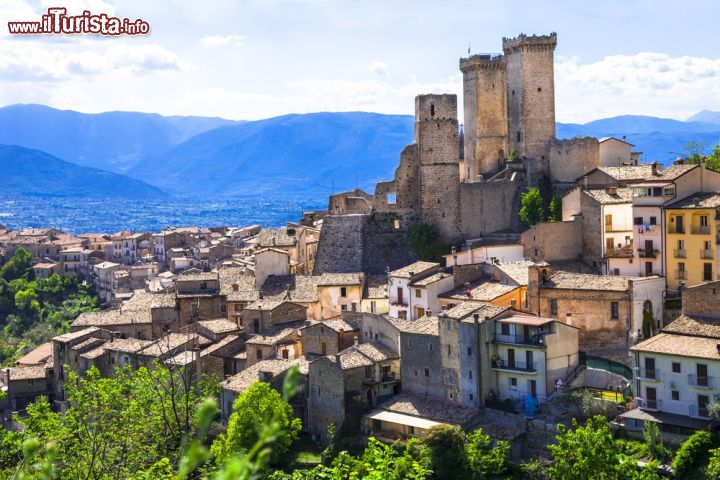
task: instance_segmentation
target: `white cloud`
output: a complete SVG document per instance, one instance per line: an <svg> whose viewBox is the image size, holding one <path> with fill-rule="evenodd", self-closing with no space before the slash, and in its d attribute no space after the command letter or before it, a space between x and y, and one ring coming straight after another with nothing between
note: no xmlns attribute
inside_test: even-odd
<svg viewBox="0 0 720 480"><path fill-rule="evenodd" d="M111 74L123 70L136 74L145 74L158 70L187 70L193 68L174 54L161 46L152 44L136 45L132 44L89 42L82 44L50 44L46 42L34 42L23 39L9 39L0 43L0 79L12 81L54 81L71 80L103 74Z"/></svg>
<svg viewBox="0 0 720 480"><path fill-rule="evenodd" d="M246 37L241 35L237 35L231 34L233 35L218 36L220 35L208 36L201 39L201 44L208 47L231 46L229 45L238 46L242 46Z"/></svg>
<svg viewBox="0 0 720 480"><path fill-rule="evenodd" d="M374 60L368 67L370 71L377 75L384 76L388 75L388 67L386 63L382 61Z"/></svg>
<svg viewBox="0 0 720 480"><path fill-rule="evenodd" d="M633 55L620 55L608 56L590 64L581 64L578 58L557 58L556 67L557 119L566 122L584 122L595 119L625 114L641 114L684 119L702 109L720 108L720 59L713 59L687 56L673 57L660 53L643 52Z"/></svg>

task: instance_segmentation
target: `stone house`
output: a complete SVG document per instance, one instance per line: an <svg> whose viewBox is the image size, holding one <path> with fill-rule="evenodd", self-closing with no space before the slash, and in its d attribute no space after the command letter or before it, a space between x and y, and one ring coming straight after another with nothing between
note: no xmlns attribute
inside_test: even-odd
<svg viewBox="0 0 720 480"><path fill-rule="evenodd" d="M243 315L242 326L247 333L254 334L259 334L272 327L283 324L292 322L303 321L307 319L307 308L302 305L287 301L269 300L257 300L245 308Z"/></svg>
<svg viewBox="0 0 720 480"><path fill-rule="evenodd" d="M388 277L383 275L369 275L366 277L365 288L361 302L361 311L364 312L382 314L389 312Z"/></svg>
<svg viewBox="0 0 720 480"><path fill-rule="evenodd" d="M322 357L309 364L308 405L310 432L313 438L323 444L327 443L328 425L333 424L338 432L345 434L352 434L359 431L361 417L363 413L395 394L399 393L400 369L400 359L396 353L381 344L365 343L350 347L333 355Z"/></svg>
<svg viewBox="0 0 720 480"><path fill-rule="evenodd" d="M54 273L59 275L61 269L60 264L54 262L47 261L34 264L32 268L34 275L36 279L45 279Z"/></svg>
<svg viewBox="0 0 720 480"><path fill-rule="evenodd" d="M611 358L629 364L629 349L642 334L643 326L643 311L650 308L656 323L651 328L656 331L663 316L663 301L664 279L660 277L640 277L636 278L565 272L552 273L548 264L541 263L529 268L528 300L528 311L543 317L554 318L580 329L579 339L580 350L590 354Z"/></svg>
<svg viewBox="0 0 720 480"><path fill-rule="evenodd" d="M59 256L62 274L75 274L86 278L90 274L89 267L89 255L92 251L82 247L72 247L60 251Z"/></svg>
<svg viewBox="0 0 720 480"><path fill-rule="evenodd" d="M114 273L122 269L122 265L112 262L106 261L93 266L93 274L95 286L102 303L112 304L114 301Z"/></svg>
<svg viewBox="0 0 720 480"><path fill-rule="evenodd" d="M300 358L303 354L300 330L309 325L311 321L303 320L266 327L261 333L250 336L245 342L246 355L245 362L246 367L266 359L279 358L290 360Z"/></svg>
<svg viewBox="0 0 720 480"><path fill-rule="evenodd" d="M362 300L365 281L365 275L362 273L348 273L344 274L330 273L322 274L318 279L317 283L320 314L319 319L322 320L332 318L346 311L360 311L360 305Z"/></svg>
<svg viewBox="0 0 720 480"><path fill-rule="evenodd" d="M12 416L16 414L23 416L26 407L42 396L48 398L51 391L52 369L46 365L38 365L34 366L24 366L7 368L0 372L0 382L6 395L0 403L2 414L3 425L9 425L12 420Z"/></svg>
<svg viewBox="0 0 720 480"><path fill-rule="evenodd" d="M438 298L441 310L449 310L461 303L486 304L500 307L523 308L525 304L527 288L522 286L504 284L496 281L479 280L481 281L469 282L462 286L441 294Z"/></svg>
<svg viewBox="0 0 720 480"><path fill-rule="evenodd" d="M481 263L511 262L524 260L524 250L522 244L503 244L501 245L488 245L470 248L458 252L453 246L453 250L450 254L444 255L445 263L447 267L463 265L469 265Z"/></svg>
<svg viewBox="0 0 720 480"><path fill-rule="evenodd" d="M225 299L220 294L219 272L202 272L192 269L179 275L175 285L176 296L178 300L180 323L181 327L201 319L213 319L227 315L227 307Z"/></svg>
<svg viewBox="0 0 720 480"><path fill-rule="evenodd" d="M301 329L301 333L302 347L304 355L309 358L316 356L323 356L332 355L353 345L355 341L361 334L360 329L353 323L347 320L340 318L323 321L322 322L314 323Z"/></svg>

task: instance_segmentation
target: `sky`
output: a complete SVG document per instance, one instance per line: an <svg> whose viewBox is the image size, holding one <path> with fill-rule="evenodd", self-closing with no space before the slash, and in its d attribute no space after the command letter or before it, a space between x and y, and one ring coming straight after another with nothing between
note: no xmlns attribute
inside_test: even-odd
<svg viewBox="0 0 720 480"><path fill-rule="evenodd" d="M277 0L0 0L0 105L34 103L91 113L113 110L152 112L169 115L199 115L251 120L291 113L326 111L368 111L397 114L413 114L413 97L420 93L462 93L458 59L471 53L501 52L502 37L558 32L555 60L556 120L579 123L622 114L650 115L683 120L703 109L720 110L720 52L716 41L720 4L715 0L534 1L314 0L281 1ZM36 20L49 7L66 6L72 14L85 10L147 21L151 27L150 35L130 37L70 36L42 36L24 37L8 34L7 21Z"/></svg>

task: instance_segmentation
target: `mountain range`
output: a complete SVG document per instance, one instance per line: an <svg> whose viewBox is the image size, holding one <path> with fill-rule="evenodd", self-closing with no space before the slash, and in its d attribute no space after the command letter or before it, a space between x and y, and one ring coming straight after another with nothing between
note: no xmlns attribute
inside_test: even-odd
<svg viewBox="0 0 720 480"><path fill-rule="evenodd" d="M404 146L413 141L413 116L358 112L293 114L256 121L237 121L208 117L170 117L147 113L119 112L88 114L36 105L13 105L0 109L0 146L0 168L13 174L0 176L0 189L19 194L32 192L59 195L91 195L153 197L168 193L185 197L261 195L278 199L291 194L322 198L329 193L357 187L371 190L377 181L391 179ZM720 142L720 113L705 110L684 121L645 116L628 115L597 120L583 124L557 123L557 138L586 136L625 138L644 154L644 160L667 164L683 152L688 141L702 141L709 149Z"/></svg>

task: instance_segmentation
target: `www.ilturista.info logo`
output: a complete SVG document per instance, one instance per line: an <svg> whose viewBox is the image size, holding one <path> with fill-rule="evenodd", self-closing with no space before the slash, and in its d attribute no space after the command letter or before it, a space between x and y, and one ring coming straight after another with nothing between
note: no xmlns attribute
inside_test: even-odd
<svg viewBox="0 0 720 480"><path fill-rule="evenodd" d="M14 21L8 22L8 29L10 34L25 35L66 34L90 34L115 36L124 35L147 35L150 31L149 23L141 19L131 20L127 18L121 18L110 16L106 14L93 14L87 10L78 16L67 15L67 9L60 7L48 8L47 13L42 16L40 21Z"/></svg>

